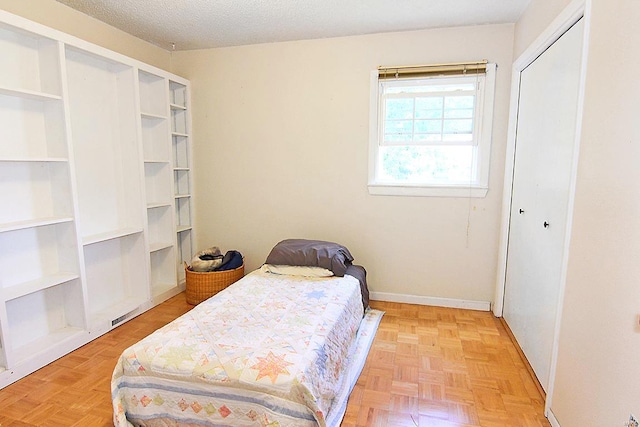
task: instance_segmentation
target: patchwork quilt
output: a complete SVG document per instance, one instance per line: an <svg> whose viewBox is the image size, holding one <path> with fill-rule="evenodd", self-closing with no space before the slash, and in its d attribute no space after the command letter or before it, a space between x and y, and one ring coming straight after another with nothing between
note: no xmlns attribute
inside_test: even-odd
<svg viewBox="0 0 640 427"><path fill-rule="evenodd" d="M112 393L115 426L132 426L325 426L335 400L353 385L347 380L363 311L359 281L350 276L323 278L279 275L255 271L126 350L121 356L112 376Z"/></svg>

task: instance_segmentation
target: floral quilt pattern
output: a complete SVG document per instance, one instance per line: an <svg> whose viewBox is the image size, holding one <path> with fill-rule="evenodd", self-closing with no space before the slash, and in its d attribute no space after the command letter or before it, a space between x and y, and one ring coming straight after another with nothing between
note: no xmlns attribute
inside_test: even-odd
<svg viewBox="0 0 640 427"><path fill-rule="evenodd" d="M315 278L279 275L255 271L244 278L126 350L121 356L112 377L112 395L114 407L114 422L116 426L142 425L147 426L191 425L232 426L326 426L326 418L337 395L345 391L345 371L353 351L363 311L358 280L352 277Z"/></svg>

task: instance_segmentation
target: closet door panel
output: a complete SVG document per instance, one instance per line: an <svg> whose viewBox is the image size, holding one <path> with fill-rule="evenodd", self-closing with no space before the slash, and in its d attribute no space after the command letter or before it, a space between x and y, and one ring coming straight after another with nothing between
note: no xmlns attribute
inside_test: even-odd
<svg viewBox="0 0 640 427"><path fill-rule="evenodd" d="M548 384L561 283L574 147L581 65L583 25L580 20L548 49L521 73L515 160L504 307L504 317L531 365L542 387L546 389Z"/></svg>

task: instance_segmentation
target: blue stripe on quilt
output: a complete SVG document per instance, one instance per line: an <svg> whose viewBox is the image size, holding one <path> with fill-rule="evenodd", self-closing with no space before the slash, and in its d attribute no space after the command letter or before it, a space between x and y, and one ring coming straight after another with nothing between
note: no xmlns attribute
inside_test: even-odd
<svg viewBox="0 0 640 427"><path fill-rule="evenodd" d="M272 404L260 399L243 395L192 389L173 386L169 386L150 383L139 383L139 384L123 381L115 388L118 390L127 388L132 389L149 389L160 390L179 393L229 400L233 400L243 402L256 404L278 413L300 419L309 420L315 420L314 416L308 412L302 412ZM115 398L118 392L112 391L112 398Z"/></svg>
<svg viewBox="0 0 640 427"><path fill-rule="evenodd" d="M233 425L227 424L223 424L211 422L200 420L194 418L182 417L178 418L167 413L160 413L147 416L141 415L136 414L135 416L131 416L128 412L126 414L128 419L131 421L142 420L153 420L159 418L164 418L172 420L179 424L187 422L187 423L192 424L201 425L211 427L234 427Z"/></svg>

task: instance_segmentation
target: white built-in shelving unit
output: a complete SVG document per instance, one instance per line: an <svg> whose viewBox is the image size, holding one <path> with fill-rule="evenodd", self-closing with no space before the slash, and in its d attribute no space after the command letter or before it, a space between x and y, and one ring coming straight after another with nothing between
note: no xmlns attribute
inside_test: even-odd
<svg viewBox="0 0 640 427"><path fill-rule="evenodd" d="M185 289L182 261L191 259L193 252L190 115L189 110L189 82L175 75L0 10L0 172L0 258L0 389Z"/></svg>
<svg viewBox="0 0 640 427"><path fill-rule="evenodd" d="M190 123L188 111L188 89L185 84L175 81L169 81L170 98L172 163L174 188L175 222L177 229L177 237L178 261L177 270L179 274L178 280L185 281L183 263L190 263L193 253L192 203L191 196L191 188L190 135Z"/></svg>

